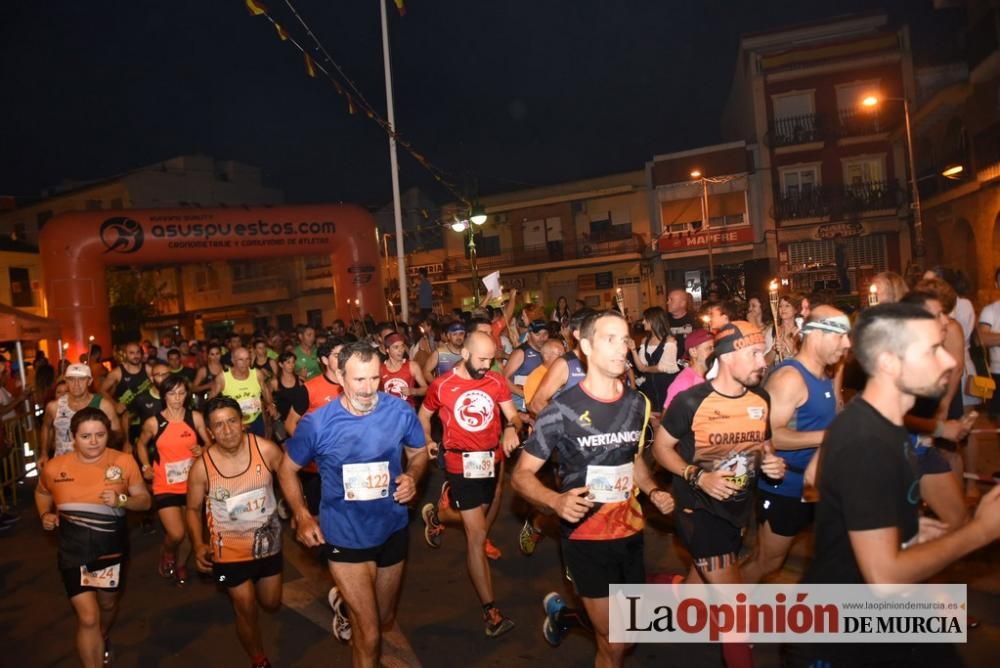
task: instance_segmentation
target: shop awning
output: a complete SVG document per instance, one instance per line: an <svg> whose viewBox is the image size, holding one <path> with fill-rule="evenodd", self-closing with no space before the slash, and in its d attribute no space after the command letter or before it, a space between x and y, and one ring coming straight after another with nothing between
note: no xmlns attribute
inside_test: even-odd
<svg viewBox="0 0 1000 668"><path fill-rule="evenodd" d="M45 339L58 340L61 335L61 327L57 320L34 315L0 303L0 341L36 341Z"/></svg>

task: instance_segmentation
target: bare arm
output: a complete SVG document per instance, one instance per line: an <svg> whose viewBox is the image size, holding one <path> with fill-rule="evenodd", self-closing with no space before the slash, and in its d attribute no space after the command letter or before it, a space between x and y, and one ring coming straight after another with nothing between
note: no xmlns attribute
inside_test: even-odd
<svg viewBox="0 0 1000 668"><path fill-rule="evenodd" d="M256 371L258 379L258 383L261 389L261 394L265 412L272 418L276 418L278 416L278 412L273 402L270 386L267 382L262 370L258 369Z"/></svg>
<svg viewBox="0 0 1000 668"><path fill-rule="evenodd" d="M411 396L424 396L426 393L428 384L420 367L416 362L410 361L409 363L411 371L416 387L412 388L410 392Z"/></svg>
<svg viewBox="0 0 1000 668"><path fill-rule="evenodd" d="M214 378L211 390L209 391L208 398L211 399L217 396L223 392L225 383L225 379L224 374L220 374Z"/></svg>
<svg viewBox="0 0 1000 668"><path fill-rule="evenodd" d="M290 437L294 435L296 429L299 421L301 420L301 416L297 413L294 407L291 407L286 418L284 423L286 431Z"/></svg>
<svg viewBox="0 0 1000 668"><path fill-rule="evenodd" d="M511 479L513 489L530 503L538 507L551 509L563 519L570 522L578 522L595 503L586 498L588 488L582 487L569 490L561 494L547 487L538 480L537 473L546 461L522 451Z"/></svg>
<svg viewBox="0 0 1000 668"><path fill-rule="evenodd" d="M433 413L422 405L418 413L418 418L421 424L425 437L426 445L425 447L430 457L437 457L438 445L431 437L431 420Z"/></svg>
<svg viewBox="0 0 1000 668"><path fill-rule="evenodd" d="M438 362L438 351L435 350L431 352L424 365L423 370L425 378L434 378L434 371Z"/></svg>
<svg viewBox="0 0 1000 668"><path fill-rule="evenodd" d="M645 460L644 454L641 449L636 456L633 469L635 483L641 493L645 493L661 513L666 514L673 510L674 502L672 495L664 490L658 488L653 474Z"/></svg>
<svg viewBox="0 0 1000 668"><path fill-rule="evenodd" d="M306 503L299 478L297 474L301 467L285 453L278 469L279 480L283 494L296 521L296 538L309 547L323 545L325 539L316 520L310 513Z"/></svg>
<svg viewBox="0 0 1000 668"><path fill-rule="evenodd" d="M204 466L198 465L191 467L187 483L187 494L185 520L198 570L202 572L211 572L211 558L212 550L206 543L203 525L203 504L208 491L207 476Z"/></svg>
<svg viewBox="0 0 1000 668"><path fill-rule="evenodd" d="M772 442L778 450L796 450L817 447L821 445L825 434L824 430L806 431L797 431L788 427L796 410L808 400L808 389L799 372L795 368L783 367L771 375L768 379L766 388L771 398L770 417L772 433Z"/></svg>
<svg viewBox="0 0 1000 668"><path fill-rule="evenodd" d="M977 330L980 340L984 346L1000 346L1000 332L993 332L990 324L980 322L978 325Z"/></svg>
<svg viewBox="0 0 1000 668"><path fill-rule="evenodd" d="M202 440L203 446L201 447L208 447L212 442L204 421L204 418L200 412L194 412L193 417L196 431Z"/></svg>
<svg viewBox="0 0 1000 668"><path fill-rule="evenodd" d="M122 374L120 365L108 373L103 379L99 387L99 392L104 395L110 398L112 393L120 380Z"/></svg>
<svg viewBox="0 0 1000 668"><path fill-rule="evenodd" d="M142 466L142 472L145 477L148 473L148 479L151 479L152 475L151 464L148 451L148 443L155 436L157 429L157 419L154 415L143 422L140 434L136 444L135 443L136 453Z"/></svg>
<svg viewBox="0 0 1000 668"><path fill-rule="evenodd" d="M971 552L988 544L1000 536L1000 486L996 486L984 496L976 511L975 518L965 525L937 539L901 549L898 528L891 527L862 531L848 531L855 558L866 582L875 584L918 583L931 577L953 562Z"/></svg>
<svg viewBox="0 0 1000 668"><path fill-rule="evenodd" d="M212 384L205 381L207 374L207 366L202 366L197 369L192 385L192 392L197 393L205 392L211 389Z"/></svg>
<svg viewBox="0 0 1000 668"><path fill-rule="evenodd" d="M564 358L557 358L550 366L543 377L528 407L529 411L536 415L540 414L548 404L553 396L565 385L568 379L568 364Z"/></svg>

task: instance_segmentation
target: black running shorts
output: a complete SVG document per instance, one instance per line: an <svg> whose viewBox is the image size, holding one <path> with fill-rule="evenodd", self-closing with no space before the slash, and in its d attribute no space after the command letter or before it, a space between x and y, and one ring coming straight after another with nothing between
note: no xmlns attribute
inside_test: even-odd
<svg viewBox="0 0 1000 668"><path fill-rule="evenodd" d="M154 495L154 507L158 510L170 507L182 507L186 505L186 495L169 493L170 494L162 494Z"/></svg>
<svg viewBox="0 0 1000 668"><path fill-rule="evenodd" d="M562 537L562 556L578 595L587 598L605 598L609 596L609 584L645 584L644 551L644 543L642 532L625 538L609 540L574 540Z"/></svg>
<svg viewBox="0 0 1000 668"><path fill-rule="evenodd" d="M757 488L757 523L768 523L772 532L778 535L786 537L795 537L813 521L815 508L815 504L802 502L800 498L781 495L768 492Z"/></svg>
<svg viewBox="0 0 1000 668"><path fill-rule="evenodd" d="M493 502L498 478L500 474L500 466L498 462L494 468L494 478L465 478L462 474L446 473L446 478L449 484L450 507L456 510L470 510L480 506L488 506Z"/></svg>
<svg viewBox="0 0 1000 668"><path fill-rule="evenodd" d="M723 519L705 510L677 508L674 513L676 529L698 568L713 570L719 565L728 565L735 562L742 546L742 530Z"/></svg>
<svg viewBox="0 0 1000 668"><path fill-rule="evenodd" d="M228 588L234 588L249 580L256 582L261 579L281 574L283 569L283 562L282 553L280 552L274 555L260 559L238 562L213 563L213 578L220 584Z"/></svg>
<svg viewBox="0 0 1000 668"><path fill-rule="evenodd" d="M407 526L390 535L388 539L380 545L369 548L352 548L334 545L329 543L325 545L322 551L324 557L329 561L337 563L354 563L375 562L377 567L383 568L395 565L405 560L408 554L409 531Z"/></svg>
<svg viewBox="0 0 1000 668"><path fill-rule="evenodd" d="M88 570L93 572L119 564L120 568L119 572L120 580L111 587L101 587L85 586L81 584L81 574L80 567L69 569L59 569L67 595L70 599L79 594L89 591L118 592L121 587L121 582L124 578L128 562L118 557L113 559L94 562L88 565Z"/></svg>

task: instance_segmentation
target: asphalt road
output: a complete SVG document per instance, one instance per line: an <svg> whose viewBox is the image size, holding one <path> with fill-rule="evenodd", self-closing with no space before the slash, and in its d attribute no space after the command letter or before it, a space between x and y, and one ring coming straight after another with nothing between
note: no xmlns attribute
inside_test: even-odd
<svg viewBox="0 0 1000 668"><path fill-rule="evenodd" d="M554 589L570 596L571 587L562 575L556 541L547 536L530 559L517 550L518 501L506 492L503 511L491 535L504 556L492 565L497 605L518 624L514 630L499 639L485 638L479 605L465 571L464 544L459 527L446 529L441 549L433 550L425 545L418 515L411 526L409 562L399 609L399 621L425 667L434 668L485 666L592 666L593 639L581 633L571 634L558 649L547 646L541 634L543 596ZM224 667L249 665L236 638L228 598L212 583L195 579L181 588L155 575L160 533L144 534L137 526L132 533L133 554L120 614L112 634L117 666L188 668L193 665ZM0 537L0 635L3 639L0 666L77 666L74 643L74 618L55 567L55 546L52 535L42 531L31 501L32 482L22 484L18 506L22 519L13 531ZM350 665L350 649L330 634L331 613L325 601L331 579L314 555L297 545L289 531L285 533L284 607L274 615L263 615L261 623L269 658L276 667ZM942 581L969 583L970 613L982 619L982 627L969 633L969 643L959 650L969 666L995 666L1000 647L1000 545L995 544L960 561L937 578ZM631 655L627 665L692 668L722 665L718 646L672 645L641 645ZM675 545L670 520L655 516L646 531L647 571L685 572L682 549ZM777 581L795 582L809 556L811 536L801 536ZM996 437L979 436L977 466L982 473L999 470ZM753 652L757 666L779 666L778 648L758 643ZM443 477L436 469L430 475L424 497L435 494Z"/></svg>

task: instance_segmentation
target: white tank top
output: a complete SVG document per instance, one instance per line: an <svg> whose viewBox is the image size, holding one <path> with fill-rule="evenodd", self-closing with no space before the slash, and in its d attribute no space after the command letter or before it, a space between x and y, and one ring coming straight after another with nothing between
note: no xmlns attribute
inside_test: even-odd
<svg viewBox="0 0 1000 668"><path fill-rule="evenodd" d="M72 418L76 411L72 410L68 404L68 394L65 394L58 399L55 417L53 421L54 432L55 450L54 455L57 456L73 451L73 438L71 432L70 425Z"/></svg>

